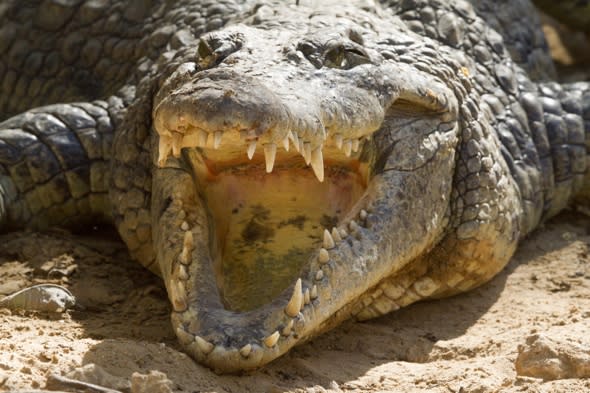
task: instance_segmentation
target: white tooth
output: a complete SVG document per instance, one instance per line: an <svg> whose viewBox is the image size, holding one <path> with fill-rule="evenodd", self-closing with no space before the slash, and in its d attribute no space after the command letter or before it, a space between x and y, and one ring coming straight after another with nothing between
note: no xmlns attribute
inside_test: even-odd
<svg viewBox="0 0 590 393"><path fill-rule="evenodd" d="M291 298L289 302L285 308L285 312L288 316L293 317L297 316L300 310L303 299L302 286L301 278L299 278L295 284L293 293Z"/></svg>
<svg viewBox="0 0 590 393"><path fill-rule="evenodd" d="M269 348L271 348L275 346L279 339L280 335L278 331L275 331L274 333L270 335L263 339L264 344Z"/></svg>
<svg viewBox="0 0 590 393"><path fill-rule="evenodd" d="M360 140L359 139L355 139L353 140L352 141L352 150L353 152L357 152L359 149L360 144Z"/></svg>
<svg viewBox="0 0 590 393"><path fill-rule="evenodd" d="M298 136L295 132L290 131L290 136L292 140L294 146L297 152L300 152L300 147L299 143L300 143Z"/></svg>
<svg viewBox="0 0 590 393"><path fill-rule="evenodd" d="M340 229L340 235L342 239L346 238L348 235L348 234L345 229L341 228L343 229Z"/></svg>
<svg viewBox="0 0 590 393"><path fill-rule="evenodd" d="M250 344L246 344L246 345L242 347L239 351L242 356L244 357L248 357L250 354L252 349L252 345Z"/></svg>
<svg viewBox="0 0 590 393"><path fill-rule="evenodd" d="M158 154L158 164L161 168L165 164L167 159L171 152L172 148L172 138L167 136L160 135L159 139Z"/></svg>
<svg viewBox="0 0 590 393"><path fill-rule="evenodd" d="M346 156L346 157L350 157L351 156L352 148L352 143L349 139L345 139L343 143L343 149Z"/></svg>
<svg viewBox="0 0 590 393"><path fill-rule="evenodd" d="M256 140L252 140L254 141L251 141L247 149L247 155L250 160L251 160L255 152L256 148Z"/></svg>
<svg viewBox="0 0 590 393"><path fill-rule="evenodd" d="M319 258L318 258L320 263L323 264L327 263L329 260L330 259L328 251L324 248L320 248L319 254Z"/></svg>
<svg viewBox="0 0 590 393"><path fill-rule="evenodd" d="M323 160L322 147L320 146L314 150L311 154L311 165L315 175L320 182L323 182L324 178L324 165Z"/></svg>
<svg viewBox="0 0 590 393"><path fill-rule="evenodd" d="M183 264L190 264L191 262L193 243L193 236L192 231L186 231L184 236L183 243L183 247L179 257L179 261Z"/></svg>
<svg viewBox="0 0 590 393"><path fill-rule="evenodd" d="M187 231L189 228L189 224L185 221L184 220L181 224L180 228L184 231Z"/></svg>
<svg viewBox="0 0 590 393"><path fill-rule="evenodd" d="M322 270L318 270L315 276L315 279L318 281L322 280L324 276L324 274Z"/></svg>
<svg viewBox="0 0 590 393"><path fill-rule="evenodd" d="M218 149L220 146L223 134L223 132L221 131L216 131L214 135L214 149Z"/></svg>
<svg viewBox="0 0 590 393"><path fill-rule="evenodd" d="M303 145L303 155L306 165L309 165L311 162L311 143L307 142L306 141Z"/></svg>
<svg viewBox="0 0 590 393"><path fill-rule="evenodd" d="M350 230L355 232L359 230L359 226L356 222L355 220L351 220L349 224L349 226Z"/></svg>
<svg viewBox="0 0 590 393"><path fill-rule="evenodd" d="M169 283L168 287L168 291L171 302L172 302L173 308L176 312L182 312L186 310L188 306L186 293L185 286L183 282L178 280L174 280Z"/></svg>
<svg viewBox="0 0 590 393"><path fill-rule="evenodd" d="M362 210L361 210L359 215L361 219L365 220L367 218L368 214L363 208Z"/></svg>
<svg viewBox="0 0 590 393"><path fill-rule="evenodd" d="M180 280L184 281L188 280L189 276L187 272L186 268L184 265L180 264L179 266L178 264L177 278Z"/></svg>
<svg viewBox="0 0 590 393"><path fill-rule="evenodd" d="M304 155L304 143L302 139L298 139L298 146L299 146L297 150L303 157Z"/></svg>
<svg viewBox="0 0 590 393"><path fill-rule="evenodd" d="M324 230L323 239L323 244L324 248L329 249L331 249L335 247L335 243L333 238L329 231L326 229Z"/></svg>
<svg viewBox="0 0 590 393"><path fill-rule="evenodd" d="M203 148L207 146L207 142L208 136L209 135L206 131L200 130L198 132L198 146Z"/></svg>
<svg viewBox="0 0 590 393"><path fill-rule="evenodd" d="M179 157L180 155L181 147L182 149L183 134L176 132L172 132L172 153L174 157Z"/></svg>
<svg viewBox="0 0 590 393"><path fill-rule="evenodd" d="M277 147L275 143L264 144L264 150L266 165L266 170L267 174L272 172L275 160Z"/></svg>
<svg viewBox="0 0 590 393"><path fill-rule="evenodd" d="M214 347L214 345L199 336L195 336L195 341L198 347L204 354L208 354L213 351Z"/></svg>
<svg viewBox="0 0 590 393"><path fill-rule="evenodd" d="M304 304L308 305L311 301L310 294L310 290L307 288L304 293Z"/></svg>
<svg viewBox="0 0 590 393"><path fill-rule="evenodd" d="M341 150L343 145L343 137L341 134L338 134L334 135L334 140L337 148Z"/></svg>
<svg viewBox="0 0 590 393"><path fill-rule="evenodd" d="M331 232L333 240L336 242L338 242L342 241L342 239L338 230L336 227L334 227Z"/></svg>
<svg viewBox="0 0 590 393"><path fill-rule="evenodd" d="M310 296L312 300L317 298L318 296L318 292L317 285L313 285L313 286L311 290Z"/></svg>
<svg viewBox="0 0 590 393"><path fill-rule="evenodd" d="M288 321L286 326L282 329L282 335L287 336L289 336L293 327L294 323L294 320L292 319Z"/></svg>
<svg viewBox="0 0 590 393"><path fill-rule="evenodd" d="M290 148L289 135L288 135L283 139L282 144L283 142L283 148L288 152Z"/></svg>

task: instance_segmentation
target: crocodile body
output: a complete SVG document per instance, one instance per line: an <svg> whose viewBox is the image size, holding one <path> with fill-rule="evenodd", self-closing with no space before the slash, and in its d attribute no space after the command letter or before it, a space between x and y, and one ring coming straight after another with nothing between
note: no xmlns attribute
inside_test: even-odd
<svg viewBox="0 0 590 393"><path fill-rule="evenodd" d="M97 220L114 223L134 258L163 277L173 309L172 324L182 345L196 360L223 373L260 367L302 342L350 318L365 321L423 299L448 296L484 284L507 264L521 238L576 198L585 200L590 132L590 90L588 82L559 84L533 7L528 1L436 1L432 0L317 2L211 0L60 1L22 2L14 0L0 7L0 190L0 217L3 229L86 225Z"/></svg>

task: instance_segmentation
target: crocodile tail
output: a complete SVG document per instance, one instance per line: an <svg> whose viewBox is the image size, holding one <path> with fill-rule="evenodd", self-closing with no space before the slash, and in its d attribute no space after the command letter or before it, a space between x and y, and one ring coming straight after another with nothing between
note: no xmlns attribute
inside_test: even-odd
<svg viewBox="0 0 590 393"><path fill-rule="evenodd" d="M70 226L87 222L92 219L109 217L107 162L112 143L113 125L105 102L51 105L33 109L8 119L0 123L0 226L3 230L21 227L41 229L56 225Z"/></svg>

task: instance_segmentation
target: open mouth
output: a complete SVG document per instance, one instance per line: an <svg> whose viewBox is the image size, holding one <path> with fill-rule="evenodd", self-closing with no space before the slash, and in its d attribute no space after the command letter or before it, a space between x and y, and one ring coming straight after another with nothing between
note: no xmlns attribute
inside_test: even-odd
<svg viewBox="0 0 590 393"><path fill-rule="evenodd" d="M221 302L226 310L243 312L252 310L272 302L299 277L306 261L317 252L323 253L334 246L334 241L344 236L336 226L363 195L368 181L370 167L360 159L363 144L367 142L366 138L345 139L337 133L312 150L311 145L292 132L279 144L271 142L264 143L251 131L232 131L208 133L202 130L192 129L185 132L183 141L197 141L196 145L183 151L192 171L196 189L206 205L210 223L209 253Z"/></svg>

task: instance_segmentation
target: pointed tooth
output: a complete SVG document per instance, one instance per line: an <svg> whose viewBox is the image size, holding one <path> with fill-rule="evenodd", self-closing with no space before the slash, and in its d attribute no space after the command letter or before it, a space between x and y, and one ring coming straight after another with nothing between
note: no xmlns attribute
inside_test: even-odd
<svg viewBox="0 0 590 393"><path fill-rule="evenodd" d="M333 229L332 227L332 231L331 233L332 237L335 242L339 242L343 240L342 239L338 230L335 226Z"/></svg>
<svg viewBox="0 0 590 393"><path fill-rule="evenodd" d="M311 288L310 296L312 300L317 298L318 296L318 292L317 285L313 285L312 290Z"/></svg>
<svg viewBox="0 0 590 393"><path fill-rule="evenodd" d="M291 136L293 144L297 152L300 152L300 141L297 134L296 133L291 131Z"/></svg>
<svg viewBox="0 0 590 393"><path fill-rule="evenodd" d="M174 311L179 312L185 311L188 307L186 291L185 286L183 282L179 280L174 280L169 282L168 287L168 291L169 295Z"/></svg>
<svg viewBox="0 0 590 393"><path fill-rule="evenodd" d="M338 134L334 135L334 140L337 148L341 150L343 146L343 137L341 134Z"/></svg>
<svg viewBox="0 0 590 393"><path fill-rule="evenodd" d="M291 319L287 322L287 325L283 328L281 333L282 333L283 336L289 336L293 327L294 323L294 321L295 320Z"/></svg>
<svg viewBox="0 0 590 393"><path fill-rule="evenodd" d="M250 344L246 344L246 345L242 347L239 351L242 356L247 358L250 354L252 350L252 345Z"/></svg>
<svg viewBox="0 0 590 393"><path fill-rule="evenodd" d="M214 347L214 345L199 336L195 336L195 341L198 347L204 354L208 354L213 351Z"/></svg>
<svg viewBox="0 0 590 393"><path fill-rule="evenodd" d="M255 152L256 148L256 140L254 140L250 142L247 149L247 155L250 160L251 160Z"/></svg>
<svg viewBox="0 0 590 393"><path fill-rule="evenodd" d="M200 130L198 132L198 146L203 148L207 146L208 135L209 135L206 131Z"/></svg>
<svg viewBox="0 0 590 393"><path fill-rule="evenodd" d="M361 210L359 215L362 220L365 220L367 218L368 214L366 210L363 209Z"/></svg>
<svg viewBox="0 0 590 393"><path fill-rule="evenodd" d="M301 278L299 278L295 284L293 293L291 298L289 302L285 308L285 312L288 316L293 317L297 316L300 310L303 299L302 286Z"/></svg>
<svg viewBox="0 0 590 393"><path fill-rule="evenodd" d="M322 146L315 148L311 154L311 165L315 175L320 182L323 182L324 178L324 166L322 150Z"/></svg>
<svg viewBox="0 0 590 393"><path fill-rule="evenodd" d="M272 172L275 160L277 147L275 143L264 144L264 150L266 165L266 170L267 174Z"/></svg>
<svg viewBox="0 0 590 393"><path fill-rule="evenodd" d="M307 142L304 142L303 147L303 155L306 165L309 165L311 162L311 143Z"/></svg>
<svg viewBox="0 0 590 393"><path fill-rule="evenodd" d="M181 264L178 265L178 270L176 275L178 279L184 281L188 280L189 276L188 274L185 266Z"/></svg>
<svg viewBox="0 0 590 393"><path fill-rule="evenodd" d="M171 153L172 147L172 138L167 136L159 135L158 158L158 164L161 168L165 164L168 157Z"/></svg>
<svg viewBox="0 0 590 393"><path fill-rule="evenodd" d="M282 143L283 143L283 147L286 152L288 152L290 148L290 141L289 143L290 136L289 138L290 130L289 133L283 140Z"/></svg>
<svg viewBox="0 0 590 393"><path fill-rule="evenodd" d="M352 150L353 152L357 152L359 149L360 144L360 140L358 139L353 139L352 142Z"/></svg>
<svg viewBox="0 0 590 393"><path fill-rule="evenodd" d="M324 248L320 248L318 260L319 259L320 264L324 264L328 262L330 258L329 255L328 251Z"/></svg>
<svg viewBox="0 0 590 393"><path fill-rule="evenodd" d="M308 287L304 292L304 304L308 305L311 301L310 295L310 291Z"/></svg>
<svg viewBox="0 0 590 393"><path fill-rule="evenodd" d="M183 221L180 226L180 229L184 231L187 231L189 228L189 224L185 221Z"/></svg>
<svg viewBox="0 0 590 393"><path fill-rule="evenodd" d="M349 224L349 227L351 231L355 232L359 230L359 226L356 222L355 220L351 220Z"/></svg>
<svg viewBox="0 0 590 393"><path fill-rule="evenodd" d="M220 146L223 134L223 132L222 131L218 131L214 133L214 140L213 145L214 149L218 149Z"/></svg>
<svg viewBox="0 0 590 393"><path fill-rule="evenodd" d="M318 270L316 273L315 278L317 281L321 281L323 279L324 275L324 274L322 270Z"/></svg>
<svg viewBox="0 0 590 393"><path fill-rule="evenodd" d="M352 143L349 139L345 139L343 143L343 150L347 158L351 156L352 148Z"/></svg>
<svg viewBox="0 0 590 393"><path fill-rule="evenodd" d="M324 231L323 242L323 244L324 248L329 249L331 249L335 247L335 243L333 238L329 231L326 228Z"/></svg>
<svg viewBox="0 0 590 393"><path fill-rule="evenodd" d="M280 335L278 331L275 331L274 333L270 335L263 339L264 345L270 348L274 347L278 341Z"/></svg>
<svg viewBox="0 0 590 393"><path fill-rule="evenodd" d="M340 235L342 239L346 238L348 235L348 234L346 230L342 228L341 230L340 228Z"/></svg>
<svg viewBox="0 0 590 393"><path fill-rule="evenodd" d="M179 157L182 146L183 134L176 132L172 132L172 153L174 157Z"/></svg>
<svg viewBox="0 0 590 393"><path fill-rule="evenodd" d="M184 236L183 243L183 247L179 257L179 262L186 265L186 264L190 264L192 256L193 240L193 236L192 231L186 231Z"/></svg>

